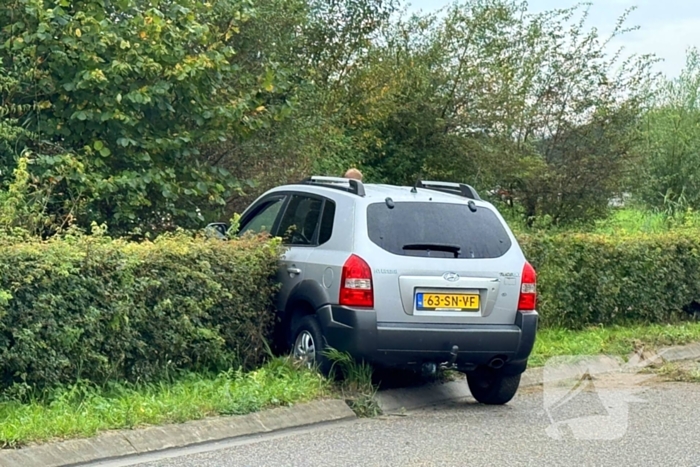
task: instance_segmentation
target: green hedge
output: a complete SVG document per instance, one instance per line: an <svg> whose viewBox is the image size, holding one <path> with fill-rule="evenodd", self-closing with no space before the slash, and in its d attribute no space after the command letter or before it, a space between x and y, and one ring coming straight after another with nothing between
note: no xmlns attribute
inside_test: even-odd
<svg viewBox="0 0 700 467"><path fill-rule="evenodd" d="M670 233L648 235L642 234L613 236L587 234L519 235L519 240L526 255L538 272L539 306L543 325L549 327L580 328L596 324L659 323L673 322L688 316L682 309L700 298L700 235L692 232L668 232Z"/></svg>
<svg viewBox="0 0 700 467"><path fill-rule="evenodd" d="M155 381L176 370L213 371L237 365L251 367L261 362L273 324L272 299L276 286L274 277L280 249L278 243L251 238L226 242L191 238L184 235L164 237L154 242L133 243L96 236L77 235L46 242L0 238L0 389L21 382L40 388L85 379L99 384L109 381ZM687 231L662 234L611 236L582 234L518 235L523 248L538 273L539 307L544 327L580 328L592 325L675 321L684 316L682 308L700 298L700 236Z"/></svg>
<svg viewBox="0 0 700 467"><path fill-rule="evenodd" d="M75 236L46 242L0 239L0 388L21 382L34 386L47 386L84 379L100 384L111 380L128 381L154 381L175 370L216 370L233 365L253 366L260 362L265 353L264 338L268 337L273 319L271 304L275 286L274 277L279 250L276 243L253 238L226 242L176 235L145 243L132 243L100 237Z"/></svg>

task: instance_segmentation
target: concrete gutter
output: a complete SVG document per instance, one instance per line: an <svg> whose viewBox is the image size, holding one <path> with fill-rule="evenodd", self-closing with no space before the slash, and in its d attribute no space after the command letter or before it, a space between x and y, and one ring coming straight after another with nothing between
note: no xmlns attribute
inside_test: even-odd
<svg viewBox="0 0 700 467"><path fill-rule="evenodd" d="M80 439L29 447L21 449L0 451L0 467L64 467L148 453L157 451L225 440L237 437L271 432L285 429L356 418L355 414L343 400L325 400L295 406L288 408L277 408L242 416L222 417L171 425L134 430L126 430L107 433L88 439Z"/></svg>

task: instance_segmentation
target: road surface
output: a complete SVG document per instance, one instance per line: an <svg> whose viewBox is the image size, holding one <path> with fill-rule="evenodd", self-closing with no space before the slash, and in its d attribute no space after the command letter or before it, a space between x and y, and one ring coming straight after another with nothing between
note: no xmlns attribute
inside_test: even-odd
<svg viewBox="0 0 700 467"><path fill-rule="evenodd" d="M541 387L522 390L509 405L500 407L481 406L469 399L398 415L333 424L218 444L96 465L115 467L138 465L142 467L240 467L285 466L322 467L391 466L411 467L426 466L454 467L475 466L632 466L700 467L700 384L658 383L645 385L644 391L636 395L637 401L623 404L629 411L616 412L614 423L608 418L589 419L588 423L582 417L608 415L599 396L600 390L583 391L558 409L545 410L545 392ZM573 436L574 430L562 429L559 441L551 436L551 423L572 418L582 421L584 435ZM580 439L595 434L609 439L599 440Z"/></svg>

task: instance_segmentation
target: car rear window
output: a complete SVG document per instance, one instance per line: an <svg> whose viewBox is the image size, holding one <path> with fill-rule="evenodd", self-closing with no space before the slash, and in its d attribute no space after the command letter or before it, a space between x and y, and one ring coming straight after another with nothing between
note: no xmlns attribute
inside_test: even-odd
<svg viewBox="0 0 700 467"><path fill-rule="evenodd" d="M450 258L496 258L504 255L511 248L511 240L506 230L494 212L487 208L479 207L473 213L466 204L422 202L395 202L392 210L386 203L369 204L367 211L368 233L371 241L385 250L397 255Z"/></svg>

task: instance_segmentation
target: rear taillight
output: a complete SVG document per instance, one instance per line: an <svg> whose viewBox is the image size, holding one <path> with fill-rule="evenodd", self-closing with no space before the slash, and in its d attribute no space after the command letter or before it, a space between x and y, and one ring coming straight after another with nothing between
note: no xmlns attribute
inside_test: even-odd
<svg viewBox="0 0 700 467"><path fill-rule="evenodd" d="M345 263L342 270L340 294L339 301L340 305L356 307L374 307L372 277L371 270L368 264L361 258L355 255L351 255Z"/></svg>
<svg viewBox="0 0 700 467"><path fill-rule="evenodd" d="M522 275L521 288L519 297L518 308L519 311L534 311L536 308L537 297L536 282L536 273L533 267L527 262L526 262L523 268Z"/></svg>

